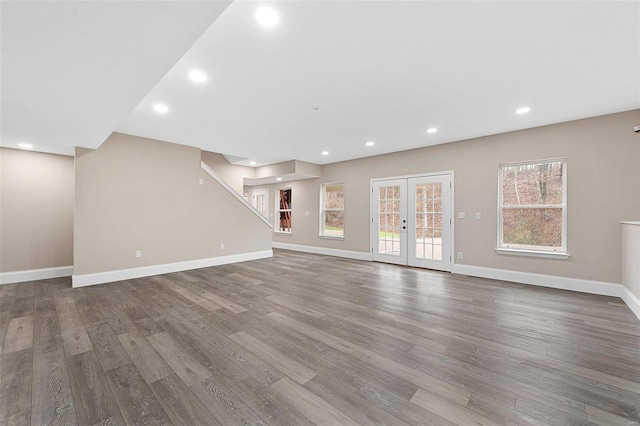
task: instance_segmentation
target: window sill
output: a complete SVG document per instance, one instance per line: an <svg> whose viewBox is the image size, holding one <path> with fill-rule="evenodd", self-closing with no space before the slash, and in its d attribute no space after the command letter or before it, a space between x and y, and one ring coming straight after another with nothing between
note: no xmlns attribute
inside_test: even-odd
<svg viewBox="0 0 640 426"><path fill-rule="evenodd" d="M512 255L520 256L535 257L557 259L566 259L570 257L570 253L560 252L550 252L531 250L518 249L504 248L496 248L495 252L499 254Z"/></svg>
<svg viewBox="0 0 640 426"><path fill-rule="evenodd" d="M322 235L318 235L318 238L324 239L337 240L343 240L346 238L343 236L332 236Z"/></svg>
<svg viewBox="0 0 640 426"><path fill-rule="evenodd" d="M275 234L282 235L292 235L292 232L276 231L274 229L273 233Z"/></svg>

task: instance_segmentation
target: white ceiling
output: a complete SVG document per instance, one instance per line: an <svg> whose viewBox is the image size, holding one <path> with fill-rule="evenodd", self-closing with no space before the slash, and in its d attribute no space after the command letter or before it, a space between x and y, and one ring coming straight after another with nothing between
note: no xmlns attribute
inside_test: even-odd
<svg viewBox="0 0 640 426"><path fill-rule="evenodd" d="M97 148L227 7L230 1L191 2L185 1L131 2L113 1L4 1L0 2L1 22L1 146L16 147L18 143L30 143L39 151L74 155L74 146Z"/></svg>
<svg viewBox="0 0 640 426"><path fill-rule="evenodd" d="M472 2L312 1L269 3L280 15L280 23L271 29L259 26L253 17L259 3L235 1L137 107L119 127L120 131L189 145L241 157L261 163L294 158L321 164L633 109L640 107L640 2L532 2L476 1ZM200 86L187 81L187 72L195 67L210 75L208 84ZM170 105L171 112L161 117L152 111L151 104L160 101ZM525 117L514 114L515 108L528 104L532 110ZM425 130L432 125L440 130L429 136ZM364 147L367 140L376 142L373 148Z"/></svg>
<svg viewBox="0 0 640 426"><path fill-rule="evenodd" d="M235 0L216 21L227 2L100 2L40 3L38 7L2 3L2 140L27 140L58 146L95 148L114 130L193 146L242 158L240 165L255 160L259 165L292 159L322 164L621 111L640 108L640 1L510 2L485 1L457 2L340 1L254 2ZM258 6L268 4L280 14L280 23L271 29L259 26L253 16ZM194 68L204 71L210 79L200 86L188 80L187 73ZM151 109L155 102L167 103L171 111L161 116ZM516 107L531 106L529 115L514 115ZM438 133L426 134L427 127L438 127ZM375 147L364 147L367 140L375 141Z"/></svg>

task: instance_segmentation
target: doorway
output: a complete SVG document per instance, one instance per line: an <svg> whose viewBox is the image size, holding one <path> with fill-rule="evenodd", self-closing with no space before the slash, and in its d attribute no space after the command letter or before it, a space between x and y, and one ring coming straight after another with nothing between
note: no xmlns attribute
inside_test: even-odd
<svg viewBox="0 0 640 426"><path fill-rule="evenodd" d="M262 189L258 190L252 190L252 203L253 207L261 213L265 218L269 219L269 189Z"/></svg>
<svg viewBox="0 0 640 426"><path fill-rule="evenodd" d="M451 271L453 230L452 215L452 189L453 172L389 179L372 180L371 215L371 240L372 259L376 261L413 266L445 271Z"/></svg>

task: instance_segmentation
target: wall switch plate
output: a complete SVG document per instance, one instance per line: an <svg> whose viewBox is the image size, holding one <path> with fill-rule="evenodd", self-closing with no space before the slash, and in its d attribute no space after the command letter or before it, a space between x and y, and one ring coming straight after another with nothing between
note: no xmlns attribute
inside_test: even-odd
<svg viewBox="0 0 640 426"><path fill-rule="evenodd" d="M308 217L310 216L310 212L309 211L305 211L305 216Z"/></svg>
<svg viewBox="0 0 640 426"><path fill-rule="evenodd" d="M142 252L139 250L135 252L136 259L137 258L141 258L142 256Z"/></svg>
<svg viewBox="0 0 640 426"><path fill-rule="evenodd" d="M221 243L220 245L220 249L223 250L224 248L224 243Z"/></svg>
<svg viewBox="0 0 640 426"><path fill-rule="evenodd" d="M199 179L199 184L202 185L203 185L204 182L203 179Z"/></svg>
<svg viewBox="0 0 640 426"><path fill-rule="evenodd" d="M463 260L464 257L463 252L458 252L457 257L458 260Z"/></svg>
<svg viewBox="0 0 640 426"><path fill-rule="evenodd" d="M479 211L478 213L477 211L475 219L478 220L482 219L482 215Z"/></svg>
<svg viewBox="0 0 640 426"><path fill-rule="evenodd" d="M458 219L465 219L466 217L466 213L464 212L458 212Z"/></svg>

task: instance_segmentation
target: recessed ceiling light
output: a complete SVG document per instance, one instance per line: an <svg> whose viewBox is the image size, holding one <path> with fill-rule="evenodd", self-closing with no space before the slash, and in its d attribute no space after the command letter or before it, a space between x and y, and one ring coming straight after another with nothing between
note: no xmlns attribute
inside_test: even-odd
<svg viewBox="0 0 640 426"><path fill-rule="evenodd" d="M279 21L279 17L276 11L269 7L261 7L256 10L255 15L256 20L262 25L266 27L272 27L276 25Z"/></svg>
<svg viewBox="0 0 640 426"><path fill-rule="evenodd" d="M28 143L20 143L17 145L21 148L26 149L33 149L33 145Z"/></svg>
<svg viewBox="0 0 640 426"><path fill-rule="evenodd" d="M191 70L188 75L190 79L194 82L201 83L207 80L207 76L202 72L197 70Z"/></svg>
<svg viewBox="0 0 640 426"><path fill-rule="evenodd" d="M427 133L432 134L437 132L439 130L436 128L429 128L428 130L427 128Z"/></svg>
<svg viewBox="0 0 640 426"><path fill-rule="evenodd" d="M167 113L169 109L166 105L162 104L155 104L153 107L154 111L158 112L159 113Z"/></svg>
<svg viewBox="0 0 640 426"><path fill-rule="evenodd" d="M282 178L281 177L277 177L276 180L277 181L282 181Z"/></svg>
<svg viewBox="0 0 640 426"><path fill-rule="evenodd" d="M369 146L370 147L375 145L376 144L372 141L368 141L367 143L366 141L366 146Z"/></svg>
<svg viewBox="0 0 640 426"><path fill-rule="evenodd" d="M322 155L326 156L330 154L329 153L328 151L322 151Z"/></svg>
<svg viewBox="0 0 640 426"><path fill-rule="evenodd" d="M523 107L519 108L515 111L517 115L518 114L525 114L529 112L530 112L531 109L528 107Z"/></svg>
<svg viewBox="0 0 640 426"><path fill-rule="evenodd" d="M248 163L252 166L255 166L257 163L254 161L250 161L250 163Z"/></svg>

